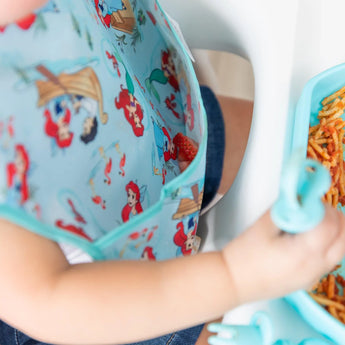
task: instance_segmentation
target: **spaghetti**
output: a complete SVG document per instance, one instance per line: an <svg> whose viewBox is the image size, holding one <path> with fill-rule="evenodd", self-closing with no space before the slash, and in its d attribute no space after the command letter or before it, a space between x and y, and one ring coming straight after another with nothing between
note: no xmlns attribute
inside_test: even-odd
<svg viewBox="0 0 345 345"><path fill-rule="evenodd" d="M324 197L324 201L330 204L335 208L339 206L345 206L345 178L344 176L345 164L343 156L343 145L345 142L345 122L342 118L345 108L345 87L343 87L321 101L322 107L318 114L319 123L314 126L310 126L307 150L307 156L320 162L329 170L331 177L331 186ZM316 302L322 306L333 316L338 320L345 324L345 279L335 271L341 266L337 266L334 270L320 280L311 290L309 294Z"/></svg>

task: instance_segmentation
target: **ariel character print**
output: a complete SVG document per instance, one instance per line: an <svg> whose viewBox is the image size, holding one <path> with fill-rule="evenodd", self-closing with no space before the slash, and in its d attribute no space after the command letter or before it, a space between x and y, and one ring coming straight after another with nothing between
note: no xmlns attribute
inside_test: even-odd
<svg viewBox="0 0 345 345"><path fill-rule="evenodd" d="M7 200L10 204L19 205L23 205L29 198L29 189L27 179L27 177L30 165L30 161L28 153L25 147L21 144L17 144L15 147L15 157L14 162L9 163L6 168L7 176L7 188L8 186Z"/></svg>
<svg viewBox="0 0 345 345"><path fill-rule="evenodd" d="M102 124L106 124L108 120L108 115L103 108L103 101L102 88L94 69L88 66L74 73L55 72L52 70L53 66L48 68L44 65L40 64L35 66L35 70L41 74L44 78L35 81L39 97L37 107L45 106L47 109L49 102L56 102L55 109L56 114L61 116L62 110L69 104L74 111L77 115L81 109L90 117L99 117ZM66 120L62 122L67 123L70 116L66 113Z"/></svg>
<svg viewBox="0 0 345 345"><path fill-rule="evenodd" d="M176 111L177 103L175 101L176 98L174 94L171 94L170 97L166 97L165 102L166 106L173 114L178 120L180 117L179 113Z"/></svg>
<svg viewBox="0 0 345 345"><path fill-rule="evenodd" d="M24 17L19 20L17 20L15 24L21 29L24 30L29 30L34 23L36 19L36 14L32 13ZM4 32L6 30L6 26L0 26L0 33Z"/></svg>
<svg viewBox="0 0 345 345"><path fill-rule="evenodd" d="M165 85L168 83L171 85L175 92L179 92L179 83L177 78L175 66L172 57L171 51L169 49L166 51L162 51L161 64L161 69L155 68L151 73L149 78L147 78L145 82L147 90L151 93L152 92L156 99L160 102L160 96L153 83L156 82Z"/></svg>
<svg viewBox="0 0 345 345"><path fill-rule="evenodd" d="M196 235L197 226L197 222L196 217L190 217L188 221L188 230L187 235L184 230L184 225L182 221L178 223L176 227L178 231L177 232L174 237L174 243L179 247L178 252L178 254L182 254L184 256L190 255L195 253L198 249L196 245L197 239L198 239Z"/></svg>
<svg viewBox="0 0 345 345"><path fill-rule="evenodd" d="M127 199L127 203L123 209L121 214L123 222L126 222L132 217L143 212L143 209L140 200L140 191L138 185L136 184L132 181L131 181L126 185Z"/></svg>
<svg viewBox="0 0 345 345"><path fill-rule="evenodd" d="M143 136L144 132L144 126L142 122L143 120L143 112L142 108L140 104L134 95L134 86L132 81L127 72L126 73L127 90L126 88L125 90L121 84L121 90L118 98L115 98L115 105L117 109L123 109L126 119L131 126L134 134L138 137Z"/></svg>
<svg viewBox="0 0 345 345"><path fill-rule="evenodd" d="M108 8L104 0L94 0L96 11L98 15L99 18L104 26L110 28L111 20L111 13L108 12Z"/></svg>
<svg viewBox="0 0 345 345"><path fill-rule="evenodd" d="M172 55L170 50L169 49L166 51L162 51L161 65L164 76L169 80L167 80L169 84L173 87L174 91L177 92L179 91L179 84L176 75L176 71L174 63L172 59Z"/></svg>
<svg viewBox="0 0 345 345"><path fill-rule="evenodd" d="M46 5L42 7L37 11L34 11L37 13L30 13L24 17L21 18L15 22L15 25L21 29L22 30L28 30L37 22L41 19L40 17L41 13L48 12L57 12L59 11L54 1L50 0ZM0 33L4 32L6 30L7 26L0 26Z"/></svg>
<svg viewBox="0 0 345 345"><path fill-rule="evenodd" d="M73 107L76 113L79 113L80 109L84 109L87 114L83 124L83 131L80 136L80 140L85 144L89 143L95 139L98 131L98 124L97 120L98 106L98 102L94 99L80 95L74 97Z"/></svg>
<svg viewBox="0 0 345 345"><path fill-rule="evenodd" d="M122 0L94 0L97 13L100 19L104 26L110 28L111 23L111 19L112 13L121 10L126 10L126 6Z"/></svg>
<svg viewBox="0 0 345 345"><path fill-rule="evenodd" d="M80 137L81 141L85 143L83 144L87 144L90 142L94 140L97 134L98 125L97 118L95 117L87 117L84 122L83 127L83 132Z"/></svg>
<svg viewBox="0 0 345 345"><path fill-rule="evenodd" d="M141 257L142 260L152 261L156 261L156 257L153 251L153 248L148 246L143 250Z"/></svg>
<svg viewBox="0 0 345 345"><path fill-rule="evenodd" d="M65 107L63 116L60 113L56 122L53 121L51 113L47 108L44 112L44 116L46 119L44 128L46 135L56 140L55 142L59 148L65 148L70 146L72 142L74 134L70 131L69 127L71 119L71 111Z"/></svg>
<svg viewBox="0 0 345 345"><path fill-rule="evenodd" d="M152 119L153 126L156 145L158 152L159 160L165 162L169 161L170 160L176 160L177 156L177 149L166 127L159 127L159 125Z"/></svg>

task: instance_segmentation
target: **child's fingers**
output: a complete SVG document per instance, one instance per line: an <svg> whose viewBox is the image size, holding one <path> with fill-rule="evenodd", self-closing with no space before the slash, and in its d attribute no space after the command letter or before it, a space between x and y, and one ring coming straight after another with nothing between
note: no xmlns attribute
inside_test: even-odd
<svg viewBox="0 0 345 345"><path fill-rule="evenodd" d="M313 260L314 264L318 266L319 273L322 274L332 269L335 265L341 261L345 254L345 218L340 212L326 205L326 214L324 220L314 229L298 235L295 242L296 248L296 252L301 256L306 257L310 256Z"/></svg>
<svg viewBox="0 0 345 345"><path fill-rule="evenodd" d="M242 303L257 299L277 297L291 292L301 288L307 288L322 275L333 268L342 258L345 254L345 217L338 211L326 205L326 212L323 221L314 229L298 234L283 233L273 222L268 211L250 228L230 243L224 249L224 255L234 280L234 284L238 301ZM277 280L285 283L276 285Z"/></svg>
<svg viewBox="0 0 345 345"><path fill-rule="evenodd" d="M326 262L332 265L335 263L337 263L342 260L345 254L345 218L342 213L338 212L337 211L338 221L338 231L334 240L331 244L326 253Z"/></svg>
<svg viewBox="0 0 345 345"><path fill-rule="evenodd" d="M300 234L300 236L307 246L313 248L318 249L322 252L328 251L328 249L345 231L343 220L343 215L336 210L332 208L328 205L326 205L326 211L325 216L322 222L312 230L308 231L304 233ZM325 254L324 252L319 254Z"/></svg>

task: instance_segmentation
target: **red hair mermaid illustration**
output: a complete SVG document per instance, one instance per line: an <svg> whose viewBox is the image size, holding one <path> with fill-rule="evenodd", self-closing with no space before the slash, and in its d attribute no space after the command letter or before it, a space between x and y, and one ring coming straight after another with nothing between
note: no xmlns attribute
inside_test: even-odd
<svg viewBox="0 0 345 345"><path fill-rule="evenodd" d="M67 147L71 145L73 138L73 133L69 131L69 126L71 119L71 114L70 110L66 108L64 116L59 117L56 123L52 120L51 112L47 109L45 110L44 115L46 118L45 128L45 132L48 136L53 138L56 140L56 144L61 148Z"/></svg>
<svg viewBox="0 0 345 345"><path fill-rule="evenodd" d="M27 176L30 164L29 156L25 148L22 144L15 145L15 151L16 155L15 157L15 161L7 165L7 187L12 188L16 191L19 191L20 195L19 202L22 206L29 198L29 189L27 181Z"/></svg>
<svg viewBox="0 0 345 345"><path fill-rule="evenodd" d="M94 1L96 10L99 18L104 26L110 28L111 20L111 15L105 11L103 5L103 1L95 0Z"/></svg>
<svg viewBox="0 0 345 345"><path fill-rule="evenodd" d="M123 222L127 222L130 218L130 216L133 216L139 214L143 212L142 206L140 200L140 191L138 185L136 184L132 181L131 181L126 185L127 199L127 203L125 207L123 209L121 214Z"/></svg>
<svg viewBox="0 0 345 345"><path fill-rule="evenodd" d="M195 218L190 218L188 222L188 230L191 229L186 235L184 231L184 226L182 221L178 223L176 227L178 231L177 232L174 237L174 242L179 248L180 246L180 250L184 256L190 255L195 251L194 244L196 236L197 224L197 223Z"/></svg>
<svg viewBox="0 0 345 345"><path fill-rule="evenodd" d="M169 132L166 127L162 127L162 129L152 118L152 122L154 131L155 140L159 158L160 162L161 160L165 161L163 163L168 161L171 160L169 159L176 160L177 156L177 148L175 144L174 140L172 140Z"/></svg>
<svg viewBox="0 0 345 345"><path fill-rule="evenodd" d="M148 246L147 248L146 246L142 253L141 258L143 260L156 261L156 257L153 251L153 248Z"/></svg>
<svg viewBox="0 0 345 345"><path fill-rule="evenodd" d="M108 1L102 0L94 0L95 5L97 13L100 19L104 26L109 28L112 24L112 14L117 11L126 10L127 8L123 0L110 0L112 1L106 0Z"/></svg>
<svg viewBox="0 0 345 345"><path fill-rule="evenodd" d="M162 51L162 57L161 64L162 70L166 78L168 78L168 82L173 88L175 92L179 91L179 85L178 81L176 77L176 72L174 62L173 62L170 50L166 51Z"/></svg>
<svg viewBox="0 0 345 345"><path fill-rule="evenodd" d="M149 77L145 81L146 87L150 94L153 93L156 99L160 102L160 96L153 83L154 82L165 85L169 83L174 90L175 93L180 90L175 67L172 57L171 50L162 51L161 60L161 69L157 68L152 71Z"/></svg>
<svg viewBox="0 0 345 345"><path fill-rule="evenodd" d="M20 29L25 30L29 30L34 23L36 19L36 14L32 13L31 13L16 21L15 23ZM7 26L0 26L0 33L4 32L5 31Z"/></svg>
<svg viewBox="0 0 345 345"><path fill-rule="evenodd" d="M115 104L117 109L123 108L125 117L129 123L132 127L134 134L138 137L143 135L144 131L144 125L142 124L143 116L143 112L141 106L135 97L132 93L130 93L128 89L124 89L121 84L121 91L118 98L115 98Z"/></svg>

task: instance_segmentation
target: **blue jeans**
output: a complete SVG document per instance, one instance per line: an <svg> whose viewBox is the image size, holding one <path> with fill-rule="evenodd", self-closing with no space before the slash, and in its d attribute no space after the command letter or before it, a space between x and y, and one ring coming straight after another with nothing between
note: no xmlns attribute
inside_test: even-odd
<svg viewBox="0 0 345 345"><path fill-rule="evenodd" d="M208 130L208 138L206 158L206 169L205 176L204 193L202 205L203 209L212 201L218 190L220 183L222 174L225 148L225 133L224 122L221 108L216 96L210 88L206 86L201 86L200 90L207 116Z"/></svg>
<svg viewBox="0 0 345 345"><path fill-rule="evenodd" d="M132 344L130 345L194 345L198 338L203 327L203 325L199 325L188 329L173 333L160 337L150 340ZM48 344L37 341L29 337L16 329L11 327L0 320L0 344L3 345L48 345Z"/></svg>

